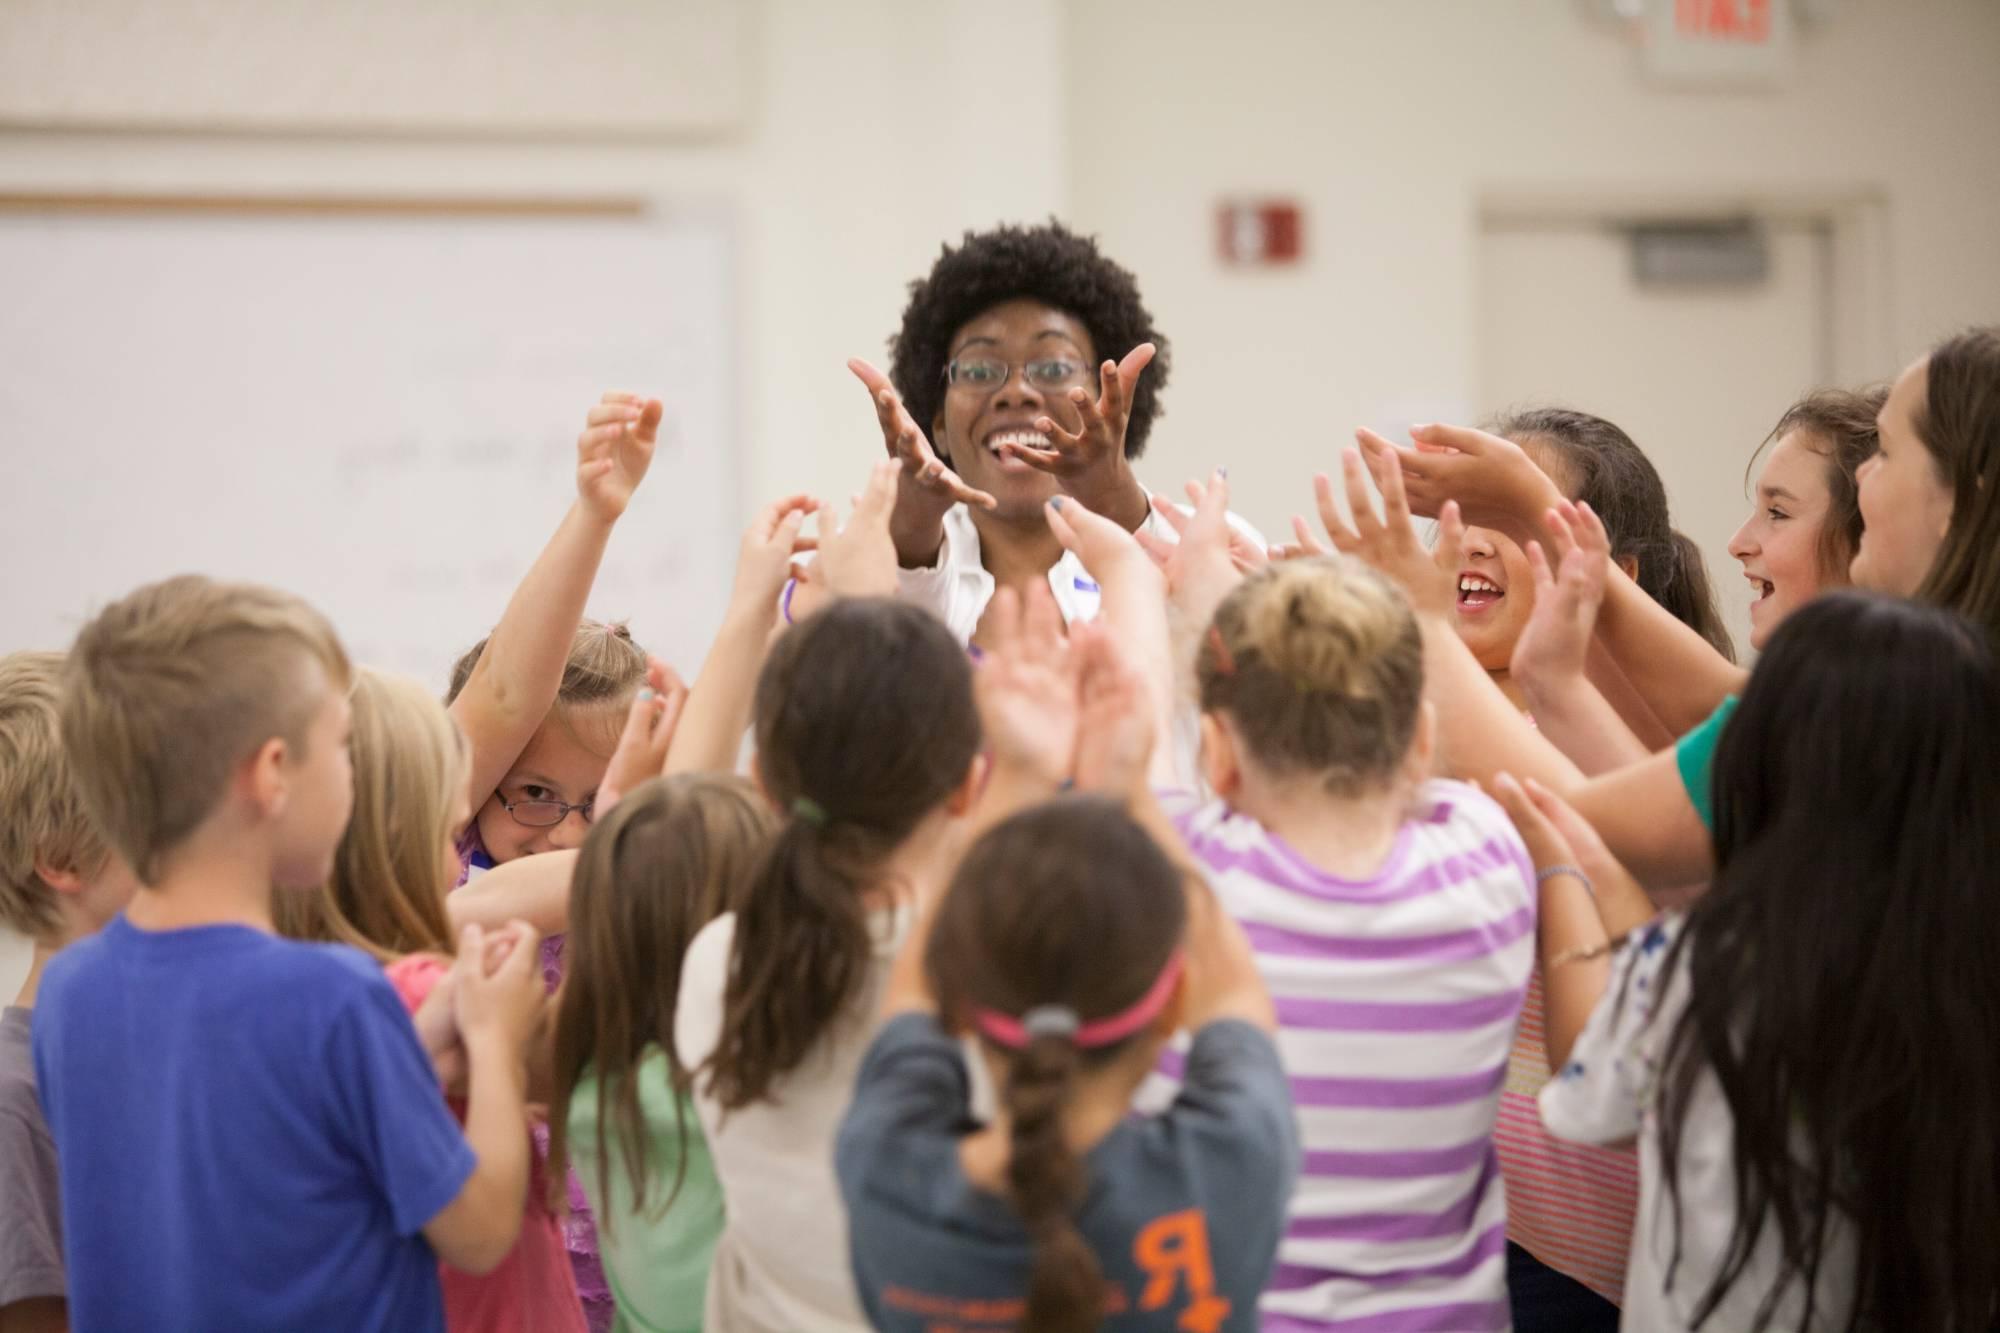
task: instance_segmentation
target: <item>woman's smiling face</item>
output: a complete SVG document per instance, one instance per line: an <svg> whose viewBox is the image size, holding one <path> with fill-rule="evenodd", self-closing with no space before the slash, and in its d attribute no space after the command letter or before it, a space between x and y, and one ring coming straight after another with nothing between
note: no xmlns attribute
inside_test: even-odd
<svg viewBox="0 0 2000 1333"><path fill-rule="evenodd" d="M950 342L951 362L958 369L946 391L938 419L932 423L933 442L962 480L995 496L1002 517L1038 515L1043 504L1060 491L1053 476L1000 449L1009 439L1038 448L1049 448L1049 439L1034 426L1037 419L1048 416L1068 431L1080 430L1082 415L1067 395L1076 386L1095 396L1095 348L1087 330L1073 317L1029 298L1019 298L991 307L961 327Z"/></svg>

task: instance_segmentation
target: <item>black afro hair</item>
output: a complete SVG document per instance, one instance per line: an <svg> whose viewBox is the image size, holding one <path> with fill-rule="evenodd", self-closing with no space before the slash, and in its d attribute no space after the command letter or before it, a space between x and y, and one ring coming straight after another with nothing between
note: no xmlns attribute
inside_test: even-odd
<svg viewBox="0 0 2000 1333"><path fill-rule="evenodd" d="M1139 380L1130 409L1126 434L1126 456L1141 457L1154 421L1163 411L1158 398L1170 370L1169 346L1141 300L1134 275L1100 253L1094 238L1077 235L1052 218L1048 224L1034 227L1002 226L983 232L967 232L958 248L946 244L929 274L913 283L899 332L890 341L890 377L915 421L928 430L942 407L950 340L966 323L995 306L1019 298L1032 299L1073 316L1089 331L1098 358L1117 360L1143 342L1154 342L1158 353Z"/></svg>

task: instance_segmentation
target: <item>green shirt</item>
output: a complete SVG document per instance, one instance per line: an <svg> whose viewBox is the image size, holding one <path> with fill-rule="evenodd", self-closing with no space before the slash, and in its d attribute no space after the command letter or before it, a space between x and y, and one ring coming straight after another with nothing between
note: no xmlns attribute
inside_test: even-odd
<svg viewBox="0 0 2000 1333"><path fill-rule="evenodd" d="M1713 833L1715 825L1713 792L1715 754L1721 735L1738 704L1738 697L1733 695L1726 698L1705 721L1678 741L1675 747L1677 765L1688 796L1704 827Z"/></svg>
<svg viewBox="0 0 2000 1333"><path fill-rule="evenodd" d="M634 1210L632 1184L621 1147L615 1141L615 1120L605 1121L606 1142L598 1138L599 1085L594 1071L587 1072L574 1091L567 1116L572 1158L595 1215L603 1267L616 1303L615 1333L699 1333L711 1260L724 1220L723 1196L694 1106L673 1092L666 1053L656 1045L647 1050L638 1068L641 1109L646 1123L648 1177L644 1213ZM674 1187L678 1160L684 1150L687 1168L678 1194L662 1214L660 1207ZM608 1156L610 1198L604 1198L599 1164Z"/></svg>

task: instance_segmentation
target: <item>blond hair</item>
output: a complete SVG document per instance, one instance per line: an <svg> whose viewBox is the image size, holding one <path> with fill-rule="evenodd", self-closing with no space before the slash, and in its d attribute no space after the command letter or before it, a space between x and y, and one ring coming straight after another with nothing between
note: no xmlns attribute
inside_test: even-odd
<svg viewBox="0 0 2000 1333"><path fill-rule="evenodd" d="M236 766L274 737L304 755L308 725L330 689L347 688L349 663L333 627L316 610L292 595L256 585L227 583L187 574L140 589L106 608L80 632L66 662L61 711L61 738L71 757L86 807L111 846L146 885L159 881L163 859L213 812Z"/></svg>
<svg viewBox="0 0 2000 1333"><path fill-rule="evenodd" d="M39 875L38 862L87 876L97 873L106 859L106 848L87 814L60 739L59 719L63 657L60 653L16 652L0 658L0 812L0 924L34 940L49 940L62 929L56 891Z"/></svg>
<svg viewBox="0 0 2000 1333"><path fill-rule="evenodd" d="M597 703L626 703L646 679L648 664L645 651L635 643L625 622L606 623L587 619L580 622L571 643L555 703L558 708L588 707ZM490 635L466 651L454 664L445 702L453 703L469 681L490 642Z"/></svg>
<svg viewBox="0 0 2000 1333"><path fill-rule="evenodd" d="M351 753L354 782L354 810L337 851L330 879L319 891L277 896L274 913L280 932L294 938L334 941L353 945L386 961L414 952L452 953L451 931L443 900L453 883L446 873L444 850L452 836L453 799L467 787L470 759L465 740L445 709L419 682L362 667L356 671L350 698L352 713Z"/></svg>
<svg viewBox="0 0 2000 1333"><path fill-rule="evenodd" d="M1236 723L1253 758L1276 775L1315 774L1336 794L1358 794L1392 779L1406 758L1415 733L1423 692L1423 647L1418 624L1400 593L1377 573L1354 562L1328 556L1269 565L1242 582L1218 607L1196 663L1201 711L1226 713Z"/></svg>

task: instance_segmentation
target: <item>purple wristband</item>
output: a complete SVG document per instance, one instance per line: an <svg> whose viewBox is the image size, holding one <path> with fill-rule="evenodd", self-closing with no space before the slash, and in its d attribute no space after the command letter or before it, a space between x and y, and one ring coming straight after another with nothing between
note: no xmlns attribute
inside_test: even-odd
<svg viewBox="0 0 2000 1333"><path fill-rule="evenodd" d="M793 595L798 583L797 577L788 580L781 597L781 615L787 625L794 625L791 609Z"/></svg>

